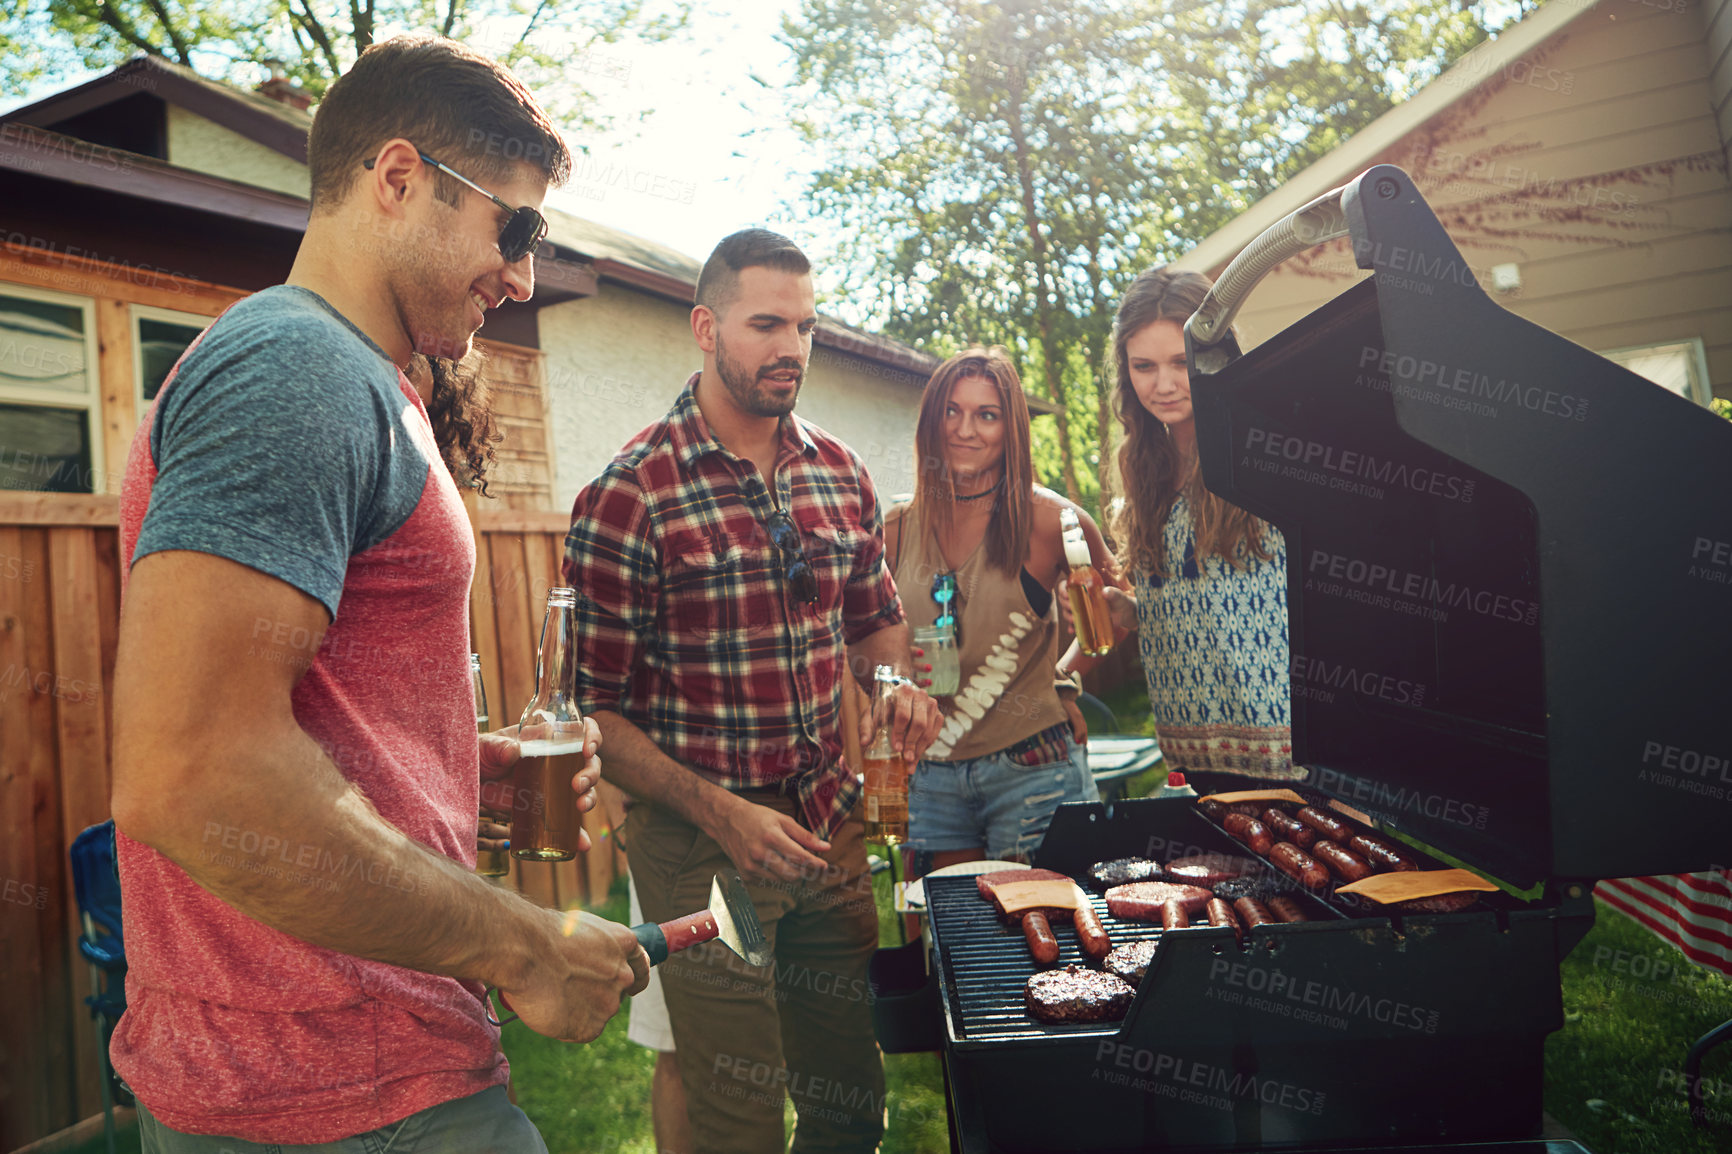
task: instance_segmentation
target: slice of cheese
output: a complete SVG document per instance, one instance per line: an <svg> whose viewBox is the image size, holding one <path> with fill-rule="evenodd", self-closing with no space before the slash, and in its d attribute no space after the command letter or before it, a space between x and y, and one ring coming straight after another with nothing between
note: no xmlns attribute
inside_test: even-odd
<svg viewBox="0 0 1732 1154"><path fill-rule="evenodd" d="M1078 899L1078 889L1072 881L1067 879L1004 883L993 888L995 903L1005 915L1013 917L1030 910L1043 909L1075 910Z"/></svg>
<svg viewBox="0 0 1732 1154"><path fill-rule="evenodd" d="M1214 800L1227 805L1238 802L1281 801L1303 805L1308 804L1305 798L1290 789L1261 789L1211 794L1198 800Z"/></svg>
<svg viewBox="0 0 1732 1154"><path fill-rule="evenodd" d="M1334 892L1356 894L1382 905L1464 891L1496 892L1499 887L1464 869L1447 869L1435 871L1403 871L1378 874L1347 885L1338 886Z"/></svg>

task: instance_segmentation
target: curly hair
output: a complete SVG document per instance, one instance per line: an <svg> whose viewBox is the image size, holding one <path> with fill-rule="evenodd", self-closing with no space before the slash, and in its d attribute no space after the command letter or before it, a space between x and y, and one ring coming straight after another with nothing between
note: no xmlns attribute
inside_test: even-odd
<svg viewBox="0 0 1732 1154"><path fill-rule="evenodd" d="M415 354L406 374L413 380L431 378L431 399L426 408L443 461L459 488L476 488L484 498L489 496L486 473L496 461L494 446L505 438L498 429L491 409L489 385L482 373L485 356L477 347L459 361Z"/></svg>
<svg viewBox="0 0 1732 1154"><path fill-rule="evenodd" d="M1115 408L1125 434L1118 456L1126 497L1114 521L1114 530L1131 567L1161 578L1170 576L1162 538L1166 522L1179 495L1183 492L1194 517L1195 552L1199 565L1212 552L1236 568L1243 568L1248 553L1266 561L1270 556L1263 543L1265 525L1260 519L1215 495L1203 486L1195 457L1184 459L1161 422L1143 406L1132 384L1127 346L1131 338L1153 323L1168 322L1182 326L1201 304L1212 283L1203 275L1162 266L1140 273L1120 303L1112 334L1117 376Z"/></svg>

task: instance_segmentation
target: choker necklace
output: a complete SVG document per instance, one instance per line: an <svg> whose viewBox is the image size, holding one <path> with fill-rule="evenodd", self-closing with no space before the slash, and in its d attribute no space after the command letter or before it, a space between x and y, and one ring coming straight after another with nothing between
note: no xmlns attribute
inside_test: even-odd
<svg viewBox="0 0 1732 1154"><path fill-rule="evenodd" d="M1002 474L992 486L978 493L963 495L952 490L953 499L958 502L966 502L977 501L995 493L1003 486L1005 478Z"/></svg>

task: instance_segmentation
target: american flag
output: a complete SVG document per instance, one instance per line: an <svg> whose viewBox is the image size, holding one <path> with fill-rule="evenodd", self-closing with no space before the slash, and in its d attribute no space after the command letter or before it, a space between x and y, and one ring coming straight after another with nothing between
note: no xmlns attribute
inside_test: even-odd
<svg viewBox="0 0 1732 1154"><path fill-rule="evenodd" d="M1732 870L1721 869L1700 873L1604 880L1595 889L1596 896L1679 948L1692 961L1732 978Z"/></svg>

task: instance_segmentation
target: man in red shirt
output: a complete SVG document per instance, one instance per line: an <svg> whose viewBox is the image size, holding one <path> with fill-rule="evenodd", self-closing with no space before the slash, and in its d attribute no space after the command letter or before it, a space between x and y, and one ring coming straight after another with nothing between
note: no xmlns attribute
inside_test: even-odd
<svg viewBox="0 0 1732 1154"><path fill-rule="evenodd" d="M127 947L129 1007L113 1034L113 1064L137 1094L145 1151L204 1154L236 1149L546 1151L532 1125L504 1094L508 1068L485 1010L484 985L497 986L532 1029L570 1041L588 1041L647 977L647 959L625 926L539 908L473 874L481 757L499 771L517 757L513 739L477 744L468 660L473 537L420 396L401 371L415 351L460 356L491 306L530 298L545 190L570 168L565 146L527 91L501 66L448 40L411 36L374 45L327 93L309 139L312 215L288 282L236 303L197 340L160 392L132 444L121 501L121 557L127 569L115 672L113 795ZM593 756L574 782L588 807L600 769Z"/></svg>
<svg viewBox="0 0 1732 1154"><path fill-rule="evenodd" d="M700 273L691 324L704 361L667 416L638 435L576 499L564 572L578 592L579 704L598 722L609 749L606 774L637 800L623 834L645 917L661 922L704 906L713 874L737 868L745 876L776 957L770 967L750 968L720 948L689 950L659 968L697 1150L782 1151L784 1097L791 1097L799 1114L794 1150L875 1150L882 1133L885 1085L870 1014L865 970L878 939L856 772L843 761L839 706L849 665L866 678L876 664L909 673L909 632L884 559L880 505L862 462L846 445L793 414L817 322L810 264L791 241L760 229L725 238ZM912 763L936 735L940 719L933 701L905 679L876 723L889 724L894 746Z"/></svg>

